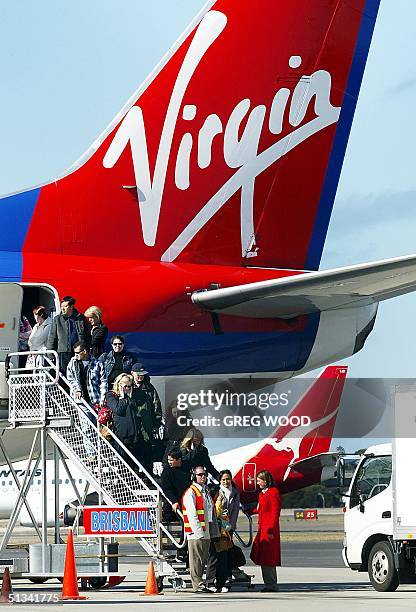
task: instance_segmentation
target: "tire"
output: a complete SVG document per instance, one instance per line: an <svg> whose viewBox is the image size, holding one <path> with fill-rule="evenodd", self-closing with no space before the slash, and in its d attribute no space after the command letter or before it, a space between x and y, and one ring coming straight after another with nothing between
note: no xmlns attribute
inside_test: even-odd
<svg viewBox="0 0 416 612"><path fill-rule="evenodd" d="M97 577L90 577L88 581L90 586L93 590L98 590L102 588L106 583L107 581L107 577L99 576L95 576Z"/></svg>
<svg viewBox="0 0 416 612"><path fill-rule="evenodd" d="M29 578L29 582L30 581L35 584L42 584L46 582L47 582L48 578L44 577L32 577L34 578Z"/></svg>
<svg viewBox="0 0 416 612"><path fill-rule="evenodd" d="M164 586L163 581L164 583L164 578L163 576L159 576L157 579L157 585L159 593L161 593L163 590Z"/></svg>
<svg viewBox="0 0 416 612"><path fill-rule="evenodd" d="M395 591L399 585L399 576L394 564L394 558L391 546L388 541L380 541L373 546L370 552L368 563L368 572L371 583L375 590L383 592L388 592Z"/></svg>

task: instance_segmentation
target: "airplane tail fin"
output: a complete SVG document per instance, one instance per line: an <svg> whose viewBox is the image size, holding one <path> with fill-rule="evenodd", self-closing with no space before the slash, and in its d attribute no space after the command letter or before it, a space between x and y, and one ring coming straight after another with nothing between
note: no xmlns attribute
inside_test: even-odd
<svg viewBox="0 0 416 612"><path fill-rule="evenodd" d="M10 211L0 233L9 245L11 235L18 236L8 250L88 256L103 256L172 262L262 266L310 270L318 267L380 0L299 0L295 3L267 0L239 3L229 0L219 0L210 4L194 24L186 31L116 119L73 168L65 176L46 185L2 200L3 209Z"/></svg>
<svg viewBox="0 0 416 612"><path fill-rule="evenodd" d="M311 386L293 409L288 416L309 417L311 423L295 429L292 424L278 428L272 436L278 442L292 438L300 439L298 455L295 459L300 460L329 450L337 417L348 368L344 366L328 366Z"/></svg>
<svg viewBox="0 0 416 612"><path fill-rule="evenodd" d="M241 483L245 491L255 491L255 479L253 475L253 470L265 469L270 471L284 492L303 487L319 480L321 467L306 475L292 470L291 466L305 459L328 451L331 443L347 372L347 366L329 366L323 372L313 383L288 414L288 424L279 427L254 450L255 454L247 458L241 473ZM301 420L308 416L309 422ZM253 448L248 446L249 452L253 452Z"/></svg>
<svg viewBox="0 0 416 612"><path fill-rule="evenodd" d="M281 462L282 471L281 478L285 485L285 491L316 482L316 473L306 475L296 472L291 469L292 464L316 455L327 452L330 448L347 372L347 366L328 366L287 416L309 417L310 422L300 426L287 425L276 430L264 449L271 459L271 449L287 453L287 462Z"/></svg>

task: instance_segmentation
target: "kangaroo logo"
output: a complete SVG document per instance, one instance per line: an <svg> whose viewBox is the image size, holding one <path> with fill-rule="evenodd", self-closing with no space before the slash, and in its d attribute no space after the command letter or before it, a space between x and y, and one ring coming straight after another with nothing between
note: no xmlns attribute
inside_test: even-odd
<svg viewBox="0 0 416 612"><path fill-rule="evenodd" d="M337 414L338 408L336 408L332 413L322 418L307 425L300 426L295 428L279 442L273 438L267 439L265 443L273 447L277 451L286 451L284 452L292 451L293 455L292 459L289 463L282 481L285 481L289 474L293 463L300 459L300 447L303 440L307 434L328 422Z"/></svg>

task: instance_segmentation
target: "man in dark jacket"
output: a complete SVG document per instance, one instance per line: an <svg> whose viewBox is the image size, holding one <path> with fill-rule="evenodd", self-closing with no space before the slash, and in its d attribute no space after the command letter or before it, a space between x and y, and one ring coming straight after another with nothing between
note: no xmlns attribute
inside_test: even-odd
<svg viewBox="0 0 416 612"><path fill-rule="evenodd" d="M115 380L121 373L130 374L132 366L135 361L135 356L125 350L125 342L124 337L117 335L111 339L112 350L107 353L102 354L99 359L103 366L108 382L108 390L111 390Z"/></svg>
<svg viewBox="0 0 416 612"><path fill-rule="evenodd" d="M152 454L154 473L160 476L162 469L162 461L165 450L165 443L160 432L162 421L162 409L160 399L156 389L150 381L149 373L141 363L137 362L132 367L131 372L134 381L133 390L133 395L138 401L141 407L141 417L143 425L148 433L152 448Z"/></svg>
<svg viewBox="0 0 416 612"><path fill-rule="evenodd" d="M180 450L173 450L168 453L168 465L164 467L161 478L161 486L165 494L171 502L173 512L175 512L180 508L180 504L184 493L191 483L190 465L186 462L182 460L182 456Z"/></svg>
<svg viewBox="0 0 416 612"><path fill-rule="evenodd" d="M61 313L54 318L51 325L47 341L47 349L57 351L59 358L59 365L61 373L65 376L68 364L74 354L73 349L74 345L78 342L88 346L89 335L89 327L84 315L78 312L75 308L76 299L70 296L66 296L62 299L61 306Z"/></svg>
<svg viewBox="0 0 416 612"><path fill-rule="evenodd" d="M189 487L191 483L191 468L190 464L182 459L181 451L173 448L168 454L167 459L168 465L164 466L161 478L161 487L170 502L170 506L165 500L163 506L163 515L166 521L173 520L178 517L171 513L176 513L179 508L180 511L182 498L185 492ZM187 547L178 551L176 559L181 562L187 563L187 555L188 557ZM182 530L182 540L184 536L183 525L181 522Z"/></svg>
<svg viewBox="0 0 416 612"><path fill-rule="evenodd" d="M152 408L153 420L155 429L159 429L162 423L162 406L159 395L155 388L150 381L149 373L143 365L143 364L136 362L131 369L131 374L133 377L135 389L141 389L149 398Z"/></svg>
<svg viewBox="0 0 416 612"><path fill-rule="evenodd" d="M146 417L142 417L143 423L145 418L147 418L149 430L152 431L157 431L162 423L162 408L160 399L156 389L150 381L149 373L140 362L135 362L130 370L134 380L133 393L144 393L148 399L149 413Z"/></svg>

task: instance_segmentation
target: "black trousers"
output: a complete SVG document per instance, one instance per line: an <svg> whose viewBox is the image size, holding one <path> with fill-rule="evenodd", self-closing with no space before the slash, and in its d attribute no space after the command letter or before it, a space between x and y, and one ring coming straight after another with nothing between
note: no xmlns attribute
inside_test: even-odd
<svg viewBox="0 0 416 612"><path fill-rule="evenodd" d="M153 464L151 448L151 442L140 441L133 443L124 442L125 446L127 447L130 452L145 469L151 476L153 469ZM125 452L118 445L118 451L125 460L132 468L132 469L136 470L137 466Z"/></svg>
<svg viewBox="0 0 416 612"><path fill-rule="evenodd" d="M225 584L228 578L231 577L232 570L231 569L231 562L229 552L228 550L219 552L217 552L213 540L210 544L209 554L206 567L206 586L216 586L217 589L221 589Z"/></svg>
<svg viewBox="0 0 416 612"><path fill-rule="evenodd" d="M61 373L66 377L67 367L74 353L70 352L60 352L58 353L59 361L59 368Z"/></svg>

